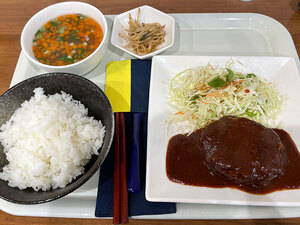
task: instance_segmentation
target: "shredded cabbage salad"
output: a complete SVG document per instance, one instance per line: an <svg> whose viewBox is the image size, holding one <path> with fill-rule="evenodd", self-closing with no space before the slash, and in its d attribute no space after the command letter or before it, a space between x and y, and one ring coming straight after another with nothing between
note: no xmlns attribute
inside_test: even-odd
<svg viewBox="0 0 300 225"><path fill-rule="evenodd" d="M220 68L215 68L209 64L186 70L178 74L170 81L168 93L168 101L172 109L176 111L169 120L169 124L185 124L185 130L191 132L204 127L210 123L224 116L229 115L245 117L260 123L268 127L275 127L276 120L283 107L284 97L278 92L275 84L263 79L252 73L244 74L231 70L230 68L233 62L228 62L226 67Z"/></svg>

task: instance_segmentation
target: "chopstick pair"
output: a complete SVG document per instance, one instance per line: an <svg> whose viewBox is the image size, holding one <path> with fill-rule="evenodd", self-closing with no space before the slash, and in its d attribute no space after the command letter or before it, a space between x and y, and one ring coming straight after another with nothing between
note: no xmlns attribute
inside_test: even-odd
<svg viewBox="0 0 300 225"><path fill-rule="evenodd" d="M125 116L123 112L118 112L120 113L115 113L116 119L115 147L114 166L114 183L113 190L114 188L113 197L113 224L121 224L128 223L128 198L127 185L126 150L125 124Z"/></svg>
<svg viewBox="0 0 300 225"><path fill-rule="evenodd" d="M123 61L112 61L107 64L106 70L105 93L110 100L113 110L116 114L116 143L118 142L116 153L114 177L114 197L114 208L113 212L114 218L114 223L120 223L118 218L122 217L122 208L127 207L124 210L123 214L127 215L127 220L123 218L123 222L128 221L128 197L126 181L127 175L123 176L120 171L126 173L125 153L123 154L125 159L121 159L122 155L117 150L125 148L125 130L122 136L119 128L120 120L124 115L125 118L124 112L133 112L134 130L132 152L132 157L130 163L130 169L128 190L133 193L140 191L139 154L139 133L142 114L148 111L148 106L149 89L151 65L151 60L125 60ZM117 190L120 185L123 187L118 192ZM119 141L124 139L124 145ZM119 168L120 162L123 168ZM122 207L118 207L118 204L122 204ZM127 199L125 204L125 194ZM121 190L124 194L121 196ZM121 161L125 162L122 165Z"/></svg>

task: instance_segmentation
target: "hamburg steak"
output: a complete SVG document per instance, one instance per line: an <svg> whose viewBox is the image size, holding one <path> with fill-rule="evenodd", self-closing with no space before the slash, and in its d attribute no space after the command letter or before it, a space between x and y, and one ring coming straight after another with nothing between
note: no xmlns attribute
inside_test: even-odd
<svg viewBox="0 0 300 225"><path fill-rule="evenodd" d="M205 164L212 174L215 174L230 180L238 184L247 185L265 185L271 180L283 174L287 163L284 147L278 135L271 129L267 128L260 124L245 118L229 116L225 116L204 128L200 140L201 149L203 149Z"/></svg>

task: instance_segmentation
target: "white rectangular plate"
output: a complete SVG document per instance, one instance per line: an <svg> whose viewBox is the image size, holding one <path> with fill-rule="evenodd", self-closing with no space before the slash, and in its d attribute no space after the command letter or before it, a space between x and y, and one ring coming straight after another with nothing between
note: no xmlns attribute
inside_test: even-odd
<svg viewBox="0 0 300 225"><path fill-rule="evenodd" d="M298 117L300 114L300 82L299 73L294 59L287 57L237 57L215 56L154 56L152 64L149 103L148 132L147 168L146 179L146 198L150 201L181 202L192 203L226 204L249 205L280 206L300 206L300 189L292 190L279 191L264 195L256 195L247 193L236 189L226 188L215 188L199 187L184 185L172 182L167 178L166 171L166 154L168 142L171 136L175 134L173 130L166 132L167 121L171 112L166 99L169 82L173 76L184 70L209 63L216 67L224 67L231 58L235 61L231 68L235 71L246 73L253 73L272 82L276 82L280 93L288 97L284 111L280 119L283 124L283 128L289 133L300 150L300 121Z"/></svg>

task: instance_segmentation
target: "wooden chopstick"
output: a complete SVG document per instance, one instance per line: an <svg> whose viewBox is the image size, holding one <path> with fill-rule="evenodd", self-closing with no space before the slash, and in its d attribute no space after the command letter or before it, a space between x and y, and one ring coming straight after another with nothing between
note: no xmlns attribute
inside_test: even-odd
<svg viewBox="0 0 300 225"><path fill-rule="evenodd" d="M123 112L119 114L121 115L120 116L121 130L120 128L121 134L120 136L121 140L121 187L121 224L128 223L128 199L127 178L126 149L126 140L125 121L125 116Z"/></svg>
<svg viewBox="0 0 300 225"><path fill-rule="evenodd" d="M113 223L116 224L124 223L128 223L128 203L127 182L127 178L126 155L126 147L125 114L122 112L116 114L116 122L115 145L114 167L114 171L113 204Z"/></svg>
<svg viewBox="0 0 300 225"><path fill-rule="evenodd" d="M118 224L121 222L120 215L120 118L119 113L117 113L115 114L116 118L115 141L114 163L114 174L113 193L113 222L114 224Z"/></svg>

